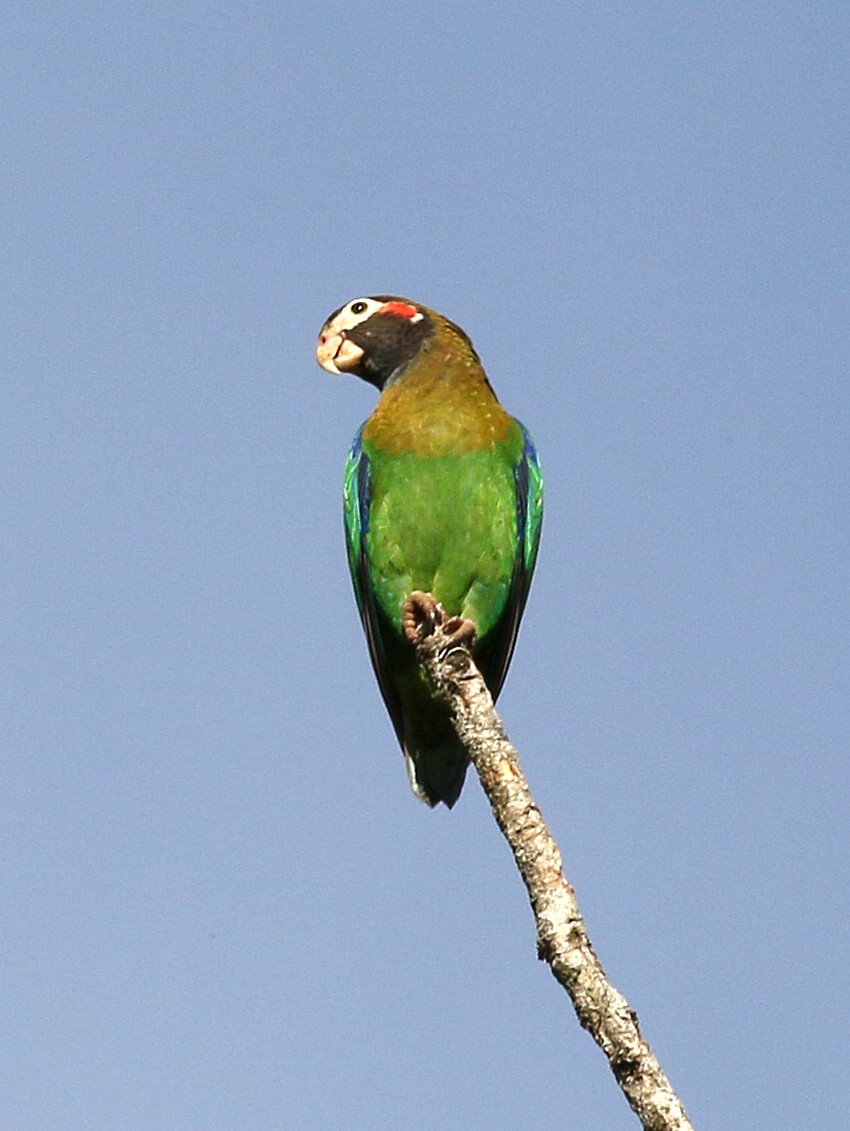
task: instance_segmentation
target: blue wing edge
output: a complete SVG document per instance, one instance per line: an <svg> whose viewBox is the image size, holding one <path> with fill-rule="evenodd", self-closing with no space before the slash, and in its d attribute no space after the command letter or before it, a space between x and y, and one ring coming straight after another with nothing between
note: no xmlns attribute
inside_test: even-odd
<svg viewBox="0 0 850 1131"><path fill-rule="evenodd" d="M517 531L517 556L504 614L499 624L483 643L475 659L495 702L500 693L513 655L521 619L527 600L539 549L543 512L543 478L537 451L531 433L518 421L523 437L523 449L515 468Z"/></svg>
<svg viewBox="0 0 850 1131"><path fill-rule="evenodd" d="M371 493L371 470L368 455L362 450L363 424L352 444L345 467L343 496L345 533L349 567L354 589L356 602L368 646L368 650L377 681L400 744L404 748L402 709L400 700L390 677L389 667L382 639L381 625L384 618L375 601L371 580L367 547Z"/></svg>

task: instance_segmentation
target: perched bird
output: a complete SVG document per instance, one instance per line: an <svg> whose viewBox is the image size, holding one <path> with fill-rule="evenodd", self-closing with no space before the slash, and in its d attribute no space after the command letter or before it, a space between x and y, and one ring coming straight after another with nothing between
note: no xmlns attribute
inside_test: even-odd
<svg viewBox="0 0 850 1131"><path fill-rule="evenodd" d="M534 446L528 431L500 406L468 335L442 315L404 297L376 296L354 299L329 316L318 337L317 360L327 372L356 374L381 392L377 408L356 435L345 469L344 510L348 556L357 602L376 676L405 757L412 789L427 805L455 804L463 785L468 762L445 710L435 702L414 648L418 621L441 622L457 642L467 645L494 698L498 697L511 658L536 559L542 520L542 478Z"/></svg>

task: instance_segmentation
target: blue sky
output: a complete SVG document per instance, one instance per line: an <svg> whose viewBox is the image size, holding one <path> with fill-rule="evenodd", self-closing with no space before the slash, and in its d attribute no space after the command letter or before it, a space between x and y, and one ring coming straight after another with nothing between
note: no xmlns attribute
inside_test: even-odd
<svg viewBox="0 0 850 1131"><path fill-rule="evenodd" d="M0 1125L18 1131L263 1131L270 1128L634 1128L605 1064L535 952L533 924L521 885L473 776L454 812L429 812L414 800L368 664L345 567L340 514L341 471L349 440L374 403L374 390L315 367L314 338L327 313L357 294L403 293L446 312L472 335L500 397L536 434L548 482L539 570L501 707L613 982L625 992L699 1127L844 1128L850 1103L843 1043L848 1026L848 351L850 20L844 3L346 5L10 3L2 11L2 435L0 928Z"/></svg>

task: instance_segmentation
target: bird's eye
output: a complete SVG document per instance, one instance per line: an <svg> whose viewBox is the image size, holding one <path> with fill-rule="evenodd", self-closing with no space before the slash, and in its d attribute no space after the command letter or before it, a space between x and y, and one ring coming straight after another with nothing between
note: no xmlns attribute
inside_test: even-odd
<svg viewBox="0 0 850 1131"><path fill-rule="evenodd" d="M363 301L357 301L352 304L350 308L352 314L359 314L365 312L367 309L367 303Z"/></svg>

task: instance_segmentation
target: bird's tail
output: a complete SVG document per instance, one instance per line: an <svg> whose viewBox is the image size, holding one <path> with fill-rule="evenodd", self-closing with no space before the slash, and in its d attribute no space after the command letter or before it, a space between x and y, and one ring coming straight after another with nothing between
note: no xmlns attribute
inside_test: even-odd
<svg viewBox="0 0 850 1131"><path fill-rule="evenodd" d="M403 748L410 783L415 795L432 808L440 802L451 808L457 800L463 788L468 762L464 749L455 735L449 734L439 741L420 745L415 734L408 731L404 736Z"/></svg>

